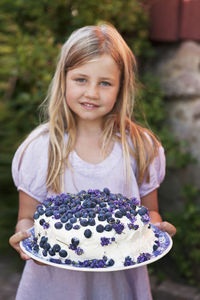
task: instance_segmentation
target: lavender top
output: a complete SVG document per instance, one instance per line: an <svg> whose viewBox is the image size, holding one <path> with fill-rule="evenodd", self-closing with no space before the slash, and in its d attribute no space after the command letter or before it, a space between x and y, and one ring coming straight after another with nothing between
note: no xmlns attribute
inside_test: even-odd
<svg viewBox="0 0 200 300"><path fill-rule="evenodd" d="M146 267L141 267L124 271L110 272L103 273L99 272L92 273L88 272L72 271L65 270L49 266L39 266L31 260L26 263L16 298L21 300L30 299L28 300L40 299L57 300L66 299L71 297L75 300L98 300L103 299L114 300L151 300L151 295ZM155 158L149 168L150 174L150 183L143 182L139 188L135 176L137 166L135 160L131 158L130 188L127 190L124 173L122 154L122 146L116 141L113 150L105 160L97 164L91 164L81 159L74 150L69 157L73 172L67 168L65 171L65 192L76 193L81 190L96 189L102 190L106 186L114 193L120 193L126 196L141 198L160 186L165 174L165 157L163 147L159 148L159 156ZM32 133L21 145L16 152L12 164L12 174L17 189L23 191L40 202L42 202L48 195L45 184L47 171L48 157L48 149L49 137L48 133L43 134L33 139L43 129L43 125ZM22 152L23 154L22 158L20 162Z"/></svg>

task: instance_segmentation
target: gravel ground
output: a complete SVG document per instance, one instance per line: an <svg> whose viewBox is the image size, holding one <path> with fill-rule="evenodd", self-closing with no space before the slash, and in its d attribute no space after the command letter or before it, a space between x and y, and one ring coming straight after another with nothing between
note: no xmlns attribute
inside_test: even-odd
<svg viewBox="0 0 200 300"><path fill-rule="evenodd" d="M0 259L0 271L1 269L0 276L0 300L14 300L15 298L16 292L19 282L21 275L21 273L23 266L22 262L17 258L16 259L14 255L14 259L6 256L1 256Z"/></svg>

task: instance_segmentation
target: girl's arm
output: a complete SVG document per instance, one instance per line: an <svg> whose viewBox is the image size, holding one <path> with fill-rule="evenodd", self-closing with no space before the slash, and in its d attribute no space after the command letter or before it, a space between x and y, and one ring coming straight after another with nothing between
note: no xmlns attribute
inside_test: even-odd
<svg viewBox="0 0 200 300"><path fill-rule="evenodd" d="M170 223L166 221L162 221L162 219L159 213L158 203L157 194L157 189L147 195L142 198L141 199L141 204L149 209L149 213L151 218L151 223L155 225L162 230L168 232L171 236L175 235L176 231L176 228Z"/></svg>
<svg viewBox="0 0 200 300"><path fill-rule="evenodd" d="M32 227L34 222L33 219L33 215L36 209L36 207L39 203L38 201L22 191L19 191L19 206L18 219L16 227L16 230L15 234L10 237L9 242L12 247L19 253L22 259L27 260L31 258L23 252L20 247L19 244L20 241L27 238L31 234L27 232L27 228L28 229Z"/></svg>

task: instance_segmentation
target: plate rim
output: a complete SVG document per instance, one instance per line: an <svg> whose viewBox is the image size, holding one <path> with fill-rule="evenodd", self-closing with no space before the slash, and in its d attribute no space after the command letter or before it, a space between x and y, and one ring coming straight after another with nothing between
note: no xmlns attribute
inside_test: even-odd
<svg viewBox="0 0 200 300"><path fill-rule="evenodd" d="M104 272L119 271L123 271L127 270L144 266L152 263L159 260L167 254L171 249L173 245L173 242L171 236L166 232L161 230L157 227L155 225L151 224L154 230L163 234L169 239L169 244L167 248L160 254L152 258L151 259L141 263L137 263L133 265L129 266L122 266L120 267L112 266L108 268L97 268L77 267L65 264L52 262L44 258L41 258L35 255L31 252L26 249L23 244L26 239L27 241L30 237L21 241L20 242L19 244L22 251L24 252L31 258L46 265L48 265L68 270L80 271L93 272ZM34 226L27 230L27 232L31 232L31 236L32 234L32 229L34 229Z"/></svg>

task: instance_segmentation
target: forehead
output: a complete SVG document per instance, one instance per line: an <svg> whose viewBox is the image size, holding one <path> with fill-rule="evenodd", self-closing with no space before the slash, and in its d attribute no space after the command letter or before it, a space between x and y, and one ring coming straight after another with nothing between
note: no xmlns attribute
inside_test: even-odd
<svg viewBox="0 0 200 300"><path fill-rule="evenodd" d="M105 54L100 56L95 57L84 63L80 65L79 65L72 69L68 71L69 73L74 74L78 73L82 73L86 75L92 75L94 76L98 74L101 75L115 77L113 76L118 76L120 73L119 67L115 61L110 55Z"/></svg>

